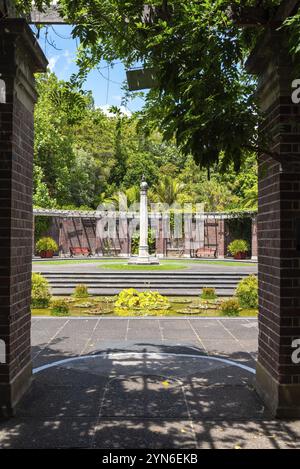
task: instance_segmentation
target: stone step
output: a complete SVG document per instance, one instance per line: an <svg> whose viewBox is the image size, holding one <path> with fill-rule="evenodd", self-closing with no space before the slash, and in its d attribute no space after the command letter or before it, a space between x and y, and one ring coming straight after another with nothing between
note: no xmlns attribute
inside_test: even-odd
<svg viewBox="0 0 300 469"><path fill-rule="evenodd" d="M167 277L138 277L134 278L126 277L95 277L91 276L87 277L78 276L78 277L61 275L56 277L48 276L44 276L51 282L62 282L62 281L87 283L88 282L97 282L101 283L114 282L112 283L121 282L128 282L132 283L139 282L147 282L149 281L155 283L168 282L172 282L176 283L181 282L200 282L207 281L211 283L218 282L238 282L244 277L221 277L223 276L215 277L175 277L171 276Z"/></svg>
<svg viewBox="0 0 300 469"><path fill-rule="evenodd" d="M165 271L164 273L150 272L137 273L137 272L83 272L66 272L62 271L58 272L53 272L43 271L41 275L48 276L59 277L63 276L82 277L100 277L108 278L106 277L119 278L125 277L136 278L147 277L164 278L172 275L172 277L247 277L251 273L238 273L230 272L226 273L220 272L221 273L216 272L212 273L208 272L188 272L182 273L171 271Z"/></svg>
<svg viewBox="0 0 300 469"><path fill-rule="evenodd" d="M150 289L161 292L165 295L188 296L199 296L203 287L212 287L216 289L216 293L220 296L232 296L240 280L249 274L219 273L205 273L193 272L179 273L173 272L153 273L150 275L146 273L129 272L102 273L60 272L44 272L43 274L49 281L53 294L58 295L69 295L73 293L76 286L83 283L87 285L90 294L97 295L115 295L124 289L134 288L141 292Z"/></svg>
<svg viewBox="0 0 300 469"><path fill-rule="evenodd" d="M134 284L126 283L84 283L90 288L123 288L121 289L128 288L151 288L149 287L158 288L175 288L175 289L179 288L183 289L181 284L175 284L147 283L132 283ZM54 288L75 288L75 286L81 284L78 282L74 283L66 282L62 282L60 283L49 283ZM209 284L206 282L204 283L195 283L185 284L186 288L199 288L208 286L212 286L215 284ZM235 288L237 284L236 283L230 284L224 282L217 285L216 284L216 288Z"/></svg>
<svg viewBox="0 0 300 469"><path fill-rule="evenodd" d="M155 291L167 296L180 296L184 297L191 296L199 296L201 292L197 289L165 289L157 288ZM122 291L122 288L109 288L105 289L101 288L89 288L89 293L94 296L111 296L116 295ZM71 288L63 288L59 289L53 288L52 291L53 294L59 296L68 296L72 294L74 290ZM231 297L234 293L234 289L216 289L216 295L224 297ZM145 291L145 288L137 288L138 291Z"/></svg>
<svg viewBox="0 0 300 469"><path fill-rule="evenodd" d="M112 283L121 282L128 282L132 283L137 282L147 282L147 281L159 283L164 282L198 282L209 281L210 283L215 282L236 282L243 278L243 277L203 277L184 277L180 278L171 276L161 278L153 277L139 277L135 278L125 277L116 278L108 277L80 277L82 276L76 277L72 276L66 277L63 275L55 277L45 276L49 281L54 282L68 281L71 282L97 282L101 283L114 282Z"/></svg>

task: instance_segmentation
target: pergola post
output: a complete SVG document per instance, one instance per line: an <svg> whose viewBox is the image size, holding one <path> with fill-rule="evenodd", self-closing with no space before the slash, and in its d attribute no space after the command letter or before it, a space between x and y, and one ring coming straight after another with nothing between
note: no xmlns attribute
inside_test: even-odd
<svg viewBox="0 0 300 469"><path fill-rule="evenodd" d="M225 223L224 219L220 218L218 221L217 248L217 255L219 259L224 259L225 255Z"/></svg>
<svg viewBox="0 0 300 469"><path fill-rule="evenodd" d="M0 417L13 415L16 404L30 385L31 373L30 327L31 319L30 308L33 223L32 209L33 123L33 111L36 97L33 73L45 71L47 62L31 30L24 19L1 19L0 26L0 80L1 88L0 111L0 237L1 241L0 254L0 341L5 342L6 362L0 365Z"/></svg>
<svg viewBox="0 0 300 469"><path fill-rule="evenodd" d="M259 77L258 95L264 118L264 125L262 130L269 139L267 153L259 155L259 201L258 224L259 314L259 348L256 381L257 391L275 416L293 418L300 417L300 365L293 357L293 341L300 338L300 133L299 129L300 115L300 104L294 104L292 100L292 83L297 74L293 72L292 62L289 57L287 41L282 32L268 32L248 61L248 70Z"/></svg>
<svg viewBox="0 0 300 469"><path fill-rule="evenodd" d="M158 215L156 220L157 224L156 243L156 256L160 258L162 258L166 255L165 250L165 242L164 235L163 222L162 215Z"/></svg>
<svg viewBox="0 0 300 469"><path fill-rule="evenodd" d="M252 218L251 237L251 246L252 260L258 261L257 260L258 253L257 236L257 218L256 216Z"/></svg>

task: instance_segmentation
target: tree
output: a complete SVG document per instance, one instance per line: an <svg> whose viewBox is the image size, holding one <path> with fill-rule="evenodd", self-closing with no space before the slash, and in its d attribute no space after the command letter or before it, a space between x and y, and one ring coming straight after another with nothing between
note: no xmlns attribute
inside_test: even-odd
<svg viewBox="0 0 300 469"><path fill-rule="evenodd" d="M35 111L35 123L34 162L37 167L41 168L45 184L47 185L50 196L57 200L58 204L62 204L70 201L69 189L70 185L70 173L75 161L75 156L73 150L73 144L74 136L71 130L70 122L74 123L77 110L77 108L72 116L72 106L68 111L66 100L66 95L63 96L64 83L58 81L57 77L53 74L49 74L44 76L40 76L37 81L37 87L39 95L39 99ZM57 100L60 95L60 101Z"/></svg>
<svg viewBox="0 0 300 469"><path fill-rule="evenodd" d="M244 64L249 51L260 39L265 26L269 23L281 0L260 0L259 5L264 14L243 32L233 16L228 14L228 7L235 11L258 5L255 0L152 0L145 11L145 0L77 0L59 0L58 5L73 27L73 36L80 39L78 62L80 69L77 79L84 80L89 70L104 59L110 62L120 58L128 66L140 62L156 71L157 87L149 93L144 113L146 127L158 124L166 139L174 137L186 155L191 154L200 165L208 167L217 162L222 152L226 166L233 162L237 169L245 155L243 148L258 148L257 129L258 115L253 92L255 88L254 80L245 73ZM287 30L291 43L291 52L299 54L300 20L300 11L298 6L291 18L287 18L282 26ZM15 0L20 12L30 12L32 2L28 0ZM36 5L40 9L50 4L49 0L36 0ZM77 80L73 76L72 83Z"/></svg>
<svg viewBox="0 0 300 469"><path fill-rule="evenodd" d="M177 180L165 175L160 178L159 182L155 185L149 194L149 198L155 202L168 204L170 206L175 203L179 202L179 198L182 194L184 189L184 185Z"/></svg>
<svg viewBox="0 0 300 469"><path fill-rule="evenodd" d="M210 180L205 182L198 186L198 202L204 203L204 210L208 212L216 212L234 210L238 205L238 197L231 193L227 186L220 184L214 180Z"/></svg>
<svg viewBox="0 0 300 469"><path fill-rule="evenodd" d="M54 208L56 205L56 200L51 198L49 192L47 185L44 181L44 177L43 170L38 166L34 166L34 175L33 173L34 186L33 203L35 208Z"/></svg>

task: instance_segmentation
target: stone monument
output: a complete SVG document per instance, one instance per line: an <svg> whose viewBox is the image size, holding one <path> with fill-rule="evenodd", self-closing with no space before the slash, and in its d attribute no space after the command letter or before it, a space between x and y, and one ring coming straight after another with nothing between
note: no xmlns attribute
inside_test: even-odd
<svg viewBox="0 0 300 469"><path fill-rule="evenodd" d="M147 195L148 189L148 185L146 181L144 176L143 176L140 188L141 188L140 193L140 232L139 253L137 257L133 257L129 260L129 264L150 265L159 264L159 260L149 254L148 235L148 199Z"/></svg>

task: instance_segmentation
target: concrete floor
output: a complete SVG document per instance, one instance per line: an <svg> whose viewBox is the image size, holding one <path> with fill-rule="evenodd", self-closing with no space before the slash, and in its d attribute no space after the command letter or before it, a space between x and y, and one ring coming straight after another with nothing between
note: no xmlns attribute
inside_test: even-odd
<svg viewBox="0 0 300 469"><path fill-rule="evenodd" d="M300 448L300 422L286 422L273 420L253 389L257 338L257 323L255 319L155 318L148 319L94 318L34 318L32 326L32 353L34 368L34 378L32 388L23 400L14 419L0 423L0 448L178 448Z"/></svg>

